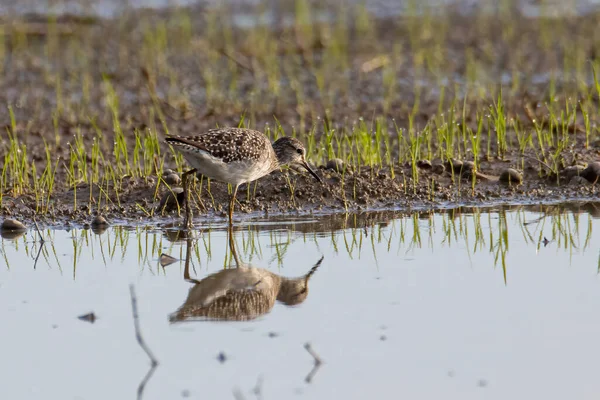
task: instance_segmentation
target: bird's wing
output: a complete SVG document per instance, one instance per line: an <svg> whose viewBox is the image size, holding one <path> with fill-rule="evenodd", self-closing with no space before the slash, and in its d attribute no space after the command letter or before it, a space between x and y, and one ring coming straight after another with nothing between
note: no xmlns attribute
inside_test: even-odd
<svg viewBox="0 0 600 400"><path fill-rule="evenodd" d="M171 144L182 150L194 152L205 152L212 156L222 160L227 163L234 161L255 159L258 160L263 156L270 143L264 134L256 130L237 128L218 128L211 129L201 134L192 136L171 136L165 139L167 143Z"/></svg>
<svg viewBox="0 0 600 400"><path fill-rule="evenodd" d="M238 292L263 291L267 290L272 283L272 279L260 269L254 268L236 268L224 270L208 276L191 288L187 298L185 304L194 304L198 306L205 307L220 298L229 294Z"/></svg>
<svg viewBox="0 0 600 400"><path fill-rule="evenodd" d="M237 268L218 272L202 280L192 288L185 303L174 313L169 317L172 322L190 319L198 320L202 319L221 320L246 320L253 319L269 311L274 306L275 298L268 290L273 289L274 281L272 275L264 270L255 268Z"/></svg>

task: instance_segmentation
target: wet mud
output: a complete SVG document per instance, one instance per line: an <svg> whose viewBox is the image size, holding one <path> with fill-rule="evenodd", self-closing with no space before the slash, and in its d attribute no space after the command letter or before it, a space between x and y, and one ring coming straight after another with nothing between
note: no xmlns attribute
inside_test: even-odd
<svg viewBox="0 0 600 400"><path fill-rule="evenodd" d="M434 74L416 69L414 44L407 40L415 20L407 17L372 19L373 46L353 24L349 29L347 83L334 82L325 96L307 60L326 56L331 38L320 24L309 42L289 39L285 27L272 26L282 33L274 51L279 62L292 58L299 63L292 73L303 90L297 91L283 85L275 92L269 87L268 60L250 46L247 30L232 28L232 43L210 42L213 35L203 23L212 11L194 7L183 10L192 18L190 42L176 41L152 54L134 50L143 39L148 23L175 21L181 10L135 11L114 20L62 16L49 25L47 17L22 16L6 28L0 100L0 122L6 131L0 134L0 154L9 154L15 142L26 150L26 160L36 167L25 172L27 182L42 174L51 156L54 185L51 191L37 190L33 184L20 185L11 174L11 160L0 156L0 170L6 170L0 205L0 216L52 225L136 222L177 217L182 205L181 174L186 168L163 141L167 134L196 134L214 126L237 126L244 115L246 124L263 131L294 133L303 141L320 140L333 127L351 138L351 127L370 116L381 117L389 131L442 126L436 118L461 98L462 123L477 132L477 114L488 111L499 92L474 99L459 93L467 89L455 84L467 78L470 66L464 56L474 54L480 68L489 72L479 81L483 85L505 84L511 89L502 93L507 118L522 131L558 130L545 104L577 98L597 111L599 96L582 92L579 86L593 87L590 81L583 83L563 74L550 81L563 61L540 46L548 21L513 15L511 32L504 30L501 18L479 17L475 24L469 24L469 16L456 13L444 20L453 23L444 40L443 61L447 68ZM404 210L453 206L548 202L597 198L600 171L596 112L586 119L579 113L562 123L561 134L569 135L569 147L563 149L552 143L542 146L552 158L518 146L516 130L507 129L507 147L501 148L488 123L478 156L462 142L452 148L457 151L445 158L441 143L433 142L429 153L437 157L407 160L401 149L402 135L390 138L389 161L351 163L318 153L307 154L325 183L319 184L300 169L278 170L254 183L239 187L235 214L284 214L389 209ZM149 154L145 142L136 151L153 164L144 171L113 169L111 177L81 178L81 165L92 167L92 149L99 142L101 171L120 163L113 146L119 134L128 145L129 161L135 159L135 143L143 132L154 132L161 154ZM193 207L195 216L224 218L230 189L225 184L198 179L194 185ZM593 39L599 16L594 13L562 20L561 43L567 43L570 35L579 39L577 58L596 60L597 46ZM376 57L397 51L407 59L396 70L396 83L393 94L387 94L381 69L387 62ZM223 86L211 95L207 92L208 78L197 72L208 64L224 72L214 80ZM71 166L74 148L83 149L77 169ZM425 48L441 45L428 37L418 39ZM181 31L181 27L166 26L166 37ZM454 79L440 88L440 72ZM226 91L234 79L236 90ZM409 118L416 101L420 107ZM109 102L118 102L118 112Z"/></svg>

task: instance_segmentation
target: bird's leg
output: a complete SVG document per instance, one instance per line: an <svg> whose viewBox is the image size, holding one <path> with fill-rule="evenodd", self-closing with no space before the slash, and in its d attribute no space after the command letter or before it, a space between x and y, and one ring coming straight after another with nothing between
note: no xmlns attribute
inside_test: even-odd
<svg viewBox="0 0 600 400"><path fill-rule="evenodd" d="M235 247L235 243L233 233L233 225L229 223L228 228L228 232L229 246L237 268L241 267L240 266L240 261Z"/></svg>
<svg viewBox="0 0 600 400"><path fill-rule="evenodd" d="M192 218L193 218L191 207L191 198L189 188L189 181L192 175L198 171L194 168L184 173L182 177L183 179L183 186L185 202L185 213L184 226L189 230L193 228Z"/></svg>
<svg viewBox="0 0 600 400"><path fill-rule="evenodd" d="M229 225L232 226L233 226L233 213L235 202L237 192L238 188L239 185L235 185L233 192L230 199L229 210Z"/></svg>
<svg viewBox="0 0 600 400"><path fill-rule="evenodd" d="M191 260L193 243L191 238L187 238L186 243L186 251L184 273L184 279L188 282L196 284L201 283L197 279L191 278L189 270L190 268L190 264Z"/></svg>
<svg viewBox="0 0 600 400"><path fill-rule="evenodd" d="M229 208L229 217L228 232L229 246L237 268L241 267L240 266L240 261L235 247L235 243L233 233L233 211L235 203L235 200L238 188L238 185L236 185L233 190L230 201Z"/></svg>

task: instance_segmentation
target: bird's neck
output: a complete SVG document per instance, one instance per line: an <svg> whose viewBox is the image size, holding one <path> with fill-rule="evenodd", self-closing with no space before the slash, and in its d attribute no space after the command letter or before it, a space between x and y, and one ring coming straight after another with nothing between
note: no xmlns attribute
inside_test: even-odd
<svg viewBox="0 0 600 400"><path fill-rule="evenodd" d="M277 159L273 161L274 166L275 165L273 169L279 168L280 167L284 165L286 165L292 161L287 154L284 147L279 144L282 144L277 141L273 144L273 150Z"/></svg>

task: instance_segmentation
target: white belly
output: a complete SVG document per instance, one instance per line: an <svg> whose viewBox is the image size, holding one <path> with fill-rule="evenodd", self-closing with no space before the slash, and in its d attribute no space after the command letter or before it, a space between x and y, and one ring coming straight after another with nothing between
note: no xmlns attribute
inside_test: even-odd
<svg viewBox="0 0 600 400"><path fill-rule="evenodd" d="M268 162L250 160L244 161L236 161L225 164L222 160L202 151L191 153L181 151L190 165L203 175L211 179L236 185L253 181L269 173L271 168Z"/></svg>

